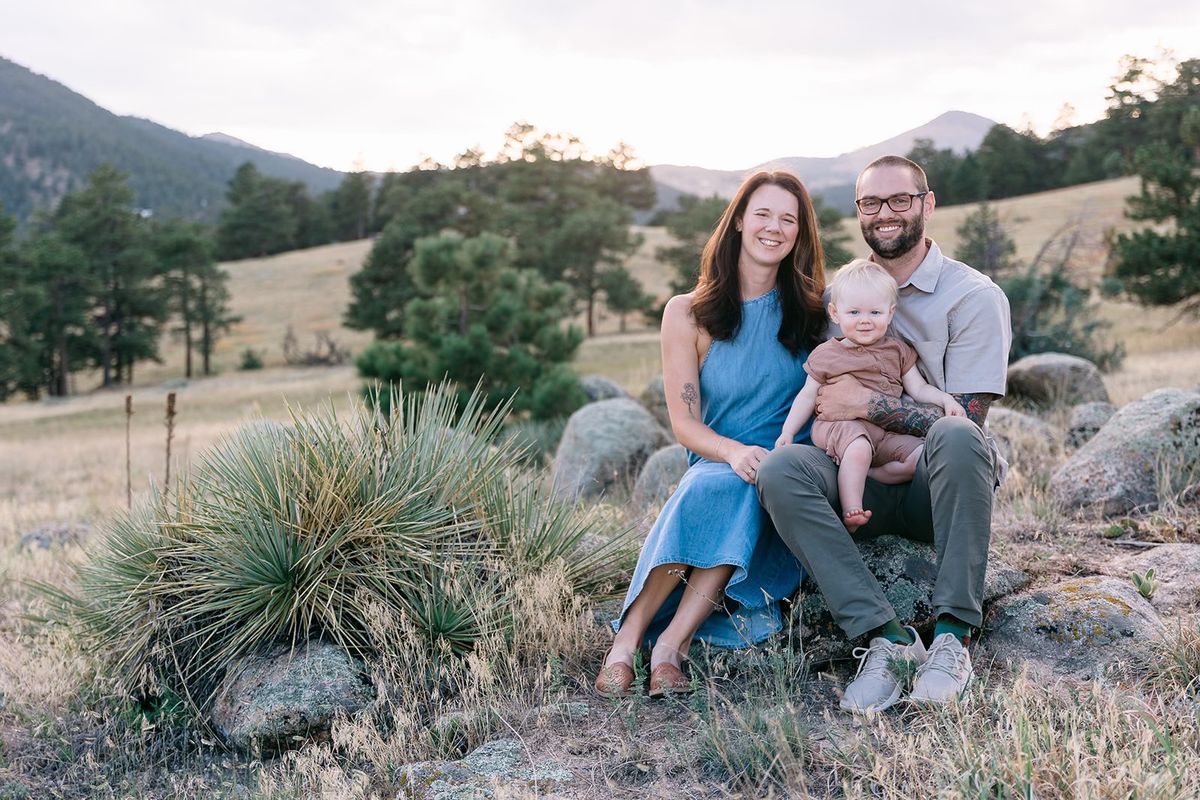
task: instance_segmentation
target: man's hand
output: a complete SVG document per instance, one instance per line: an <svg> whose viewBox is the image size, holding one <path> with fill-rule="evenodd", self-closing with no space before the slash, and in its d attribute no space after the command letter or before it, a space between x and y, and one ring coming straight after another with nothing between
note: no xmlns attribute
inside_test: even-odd
<svg viewBox="0 0 1200 800"><path fill-rule="evenodd" d="M953 397L946 395L943 404L943 410L946 416L964 417L968 416L963 408Z"/></svg>
<svg viewBox="0 0 1200 800"><path fill-rule="evenodd" d="M824 421L841 421L867 418L869 401L874 393L864 387L850 375L841 375L831 379L819 388L817 394L816 413L818 418Z"/></svg>

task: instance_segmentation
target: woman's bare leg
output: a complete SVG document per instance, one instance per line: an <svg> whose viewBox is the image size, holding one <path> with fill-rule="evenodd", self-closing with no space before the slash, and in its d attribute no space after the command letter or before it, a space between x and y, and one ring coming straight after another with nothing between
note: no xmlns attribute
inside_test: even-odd
<svg viewBox="0 0 1200 800"><path fill-rule="evenodd" d="M651 667L664 662L680 667L697 629L712 612L721 606L724 590L734 570L734 565L720 565L712 568L693 568L687 579L687 584L679 605L670 623L659 637L651 653Z"/></svg>
<svg viewBox="0 0 1200 800"><path fill-rule="evenodd" d="M644 583L641 591L626 612L605 662L605 666L621 663L633 666L635 654L640 647L650 623L662 605L680 580L682 572L690 568L685 564L663 564L651 570Z"/></svg>

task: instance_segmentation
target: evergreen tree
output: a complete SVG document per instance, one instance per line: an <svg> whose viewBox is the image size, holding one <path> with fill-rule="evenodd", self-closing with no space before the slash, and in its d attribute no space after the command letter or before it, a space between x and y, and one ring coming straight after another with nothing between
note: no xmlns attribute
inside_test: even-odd
<svg viewBox="0 0 1200 800"><path fill-rule="evenodd" d="M1131 219L1160 223L1156 226L1117 236L1113 244L1110 271L1128 293L1141 302L1154 305L1171 304L1200 295L1200 172L1200 106L1194 106L1181 118L1177 145L1159 142L1144 146L1137 151L1134 161L1141 180L1141 194L1129 198L1127 214Z"/></svg>
<svg viewBox="0 0 1200 800"><path fill-rule="evenodd" d="M134 365L140 360L158 358L157 348L163 322L168 313L165 298L157 280L157 267L145 222L132 207L133 196L123 173L105 164L93 172L84 190L65 197L54 219L54 226L66 243L73 245L83 252L87 263L86 270L95 286L93 324L99 335L99 362L104 386L132 381Z"/></svg>
<svg viewBox="0 0 1200 800"><path fill-rule="evenodd" d="M851 237L843 227L843 215L831 206L826 206L819 197L813 196L812 200L817 220L826 268L834 268L847 263L854 258L849 248Z"/></svg>
<svg viewBox="0 0 1200 800"><path fill-rule="evenodd" d="M966 216L956 230L959 240L956 258L995 279L1015 266L1014 258L1016 251L1015 243L1006 233L995 209L984 201L977 209Z"/></svg>
<svg viewBox="0 0 1200 800"><path fill-rule="evenodd" d="M98 276L89 270L88 256L82 249L65 241L56 231L46 231L35 236L25 247L26 287L25 302L27 374L20 388L26 395L36 398L43 388L54 397L70 395L70 377L73 372L100 363L101 337L92 317L101 288Z"/></svg>
<svg viewBox="0 0 1200 800"><path fill-rule="evenodd" d="M630 231L631 216L627 207L610 198L600 196L587 206L569 214L555 231L547 237L550 241L549 251L561 270L562 277L575 289L576 298L584 304L587 337L595 334L595 304L601 289L601 279L606 264L609 268L618 266L639 247L643 239Z"/></svg>
<svg viewBox="0 0 1200 800"><path fill-rule="evenodd" d="M218 267L213 257L213 246L208 231L198 224L174 221L162 226L156 237L156 248L171 311L179 317L185 348L185 376L190 379L193 374L193 352L199 350L203 360L203 375L211 374L211 355L217 338L239 319L228 314L229 293L227 287L228 275Z"/></svg>
<svg viewBox="0 0 1200 800"><path fill-rule="evenodd" d="M369 232L372 220L371 203L374 185L374 177L363 171L356 171L347 174L338 188L332 193L329 212L333 238L338 241L347 241L365 238Z"/></svg>
<svg viewBox="0 0 1200 800"><path fill-rule="evenodd" d="M583 337L578 329L561 324L570 310L570 289L562 284L549 284L532 271L512 268L512 245L502 237L488 233L469 238L453 231L417 240L409 267L414 286L421 294L408 302L405 314L406 342L374 342L357 360L360 375L386 382L399 381L418 388L447 378L456 383L465 397L478 384L494 406L516 393L515 410L527 410L536 418L548 418L568 414L585 401L580 385L566 365Z"/></svg>
<svg viewBox="0 0 1200 800"><path fill-rule="evenodd" d="M252 163L247 162L240 166L229 184L227 195L228 207L221 213L218 231L218 253L222 259L229 260L263 256L288 250L295 246L298 229L298 220L291 201L294 197L293 187L288 182L264 177Z"/></svg>
<svg viewBox="0 0 1200 800"><path fill-rule="evenodd" d="M657 248L656 257L672 266L675 274L670 283L672 294L688 293L695 287L699 277L700 256L706 242L716 226L727 204L726 200L716 195L703 198L692 195L684 195L679 198L678 209L665 215L665 227L675 241L675 245Z"/></svg>
<svg viewBox="0 0 1200 800"><path fill-rule="evenodd" d="M649 314L655 299L645 291L641 283L622 265L617 265L601 272L598 279L599 289L603 292L605 305L610 310L618 314L620 333L626 332L626 316L631 313L640 313Z"/></svg>

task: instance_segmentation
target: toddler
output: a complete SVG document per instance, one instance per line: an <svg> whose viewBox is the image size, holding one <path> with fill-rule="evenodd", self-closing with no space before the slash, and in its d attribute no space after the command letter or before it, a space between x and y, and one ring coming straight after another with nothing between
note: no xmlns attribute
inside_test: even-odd
<svg viewBox="0 0 1200 800"><path fill-rule="evenodd" d="M904 391L916 401L940 406L948 416L966 416L962 407L949 395L928 384L916 368L917 352L899 338L885 337L899 296L895 281L880 265L858 258L838 271L831 284L830 318L841 327L844 337L831 339L814 348L803 367L810 376L795 399L775 446L790 445L805 422L813 415L818 388L833 377L849 374L866 388L899 398ZM864 419L828 422L817 419L812 425L812 440L839 464L838 485L844 524L851 533L869 521L872 512L863 508L864 483L868 475L883 483L897 484L912 479L924 440L914 436L891 433Z"/></svg>

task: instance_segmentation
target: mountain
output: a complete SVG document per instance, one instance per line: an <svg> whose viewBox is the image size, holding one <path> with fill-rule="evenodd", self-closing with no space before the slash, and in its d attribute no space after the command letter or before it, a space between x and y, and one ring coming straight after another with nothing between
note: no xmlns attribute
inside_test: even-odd
<svg viewBox="0 0 1200 800"><path fill-rule="evenodd" d="M6 212L26 221L36 210L53 208L66 193L82 187L91 171L106 161L127 173L138 205L160 215L213 220L224 203L227 184L239 165L250 160L266 175L303 182L315 193L335 188L344 176L342 172L313 165L294 157L264 150L220 133L195 138L142 118L115 115L61 84L4 58L0 58L0 202Z"/></svg>
<svg viewBox="0 0 1200 800"><path fill-rule="evenodd" d="M833 157L783 157L743 170L710 170L693 166L659 165L650 167L651 173L659 187L660 207L664 197L676 197L680 192L704 196L715 194L730 198L747 174L762 168L783 168L795 172L815 194L822 195L828 203L840 208L852 202L852 186L860 170L876 158L889 153L902 155L909 152L917 139L931 139L936 147L952 149L959 153L976 149L995 122L979 115L960 111L949 111L918 127L877 143Z"/></svg>

